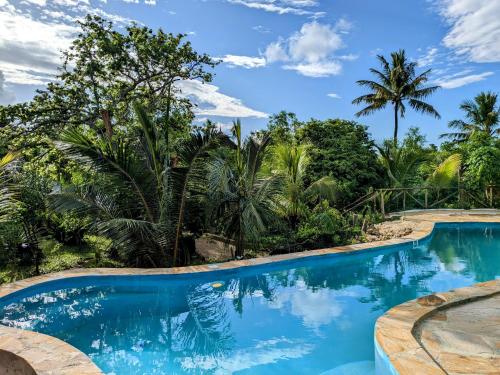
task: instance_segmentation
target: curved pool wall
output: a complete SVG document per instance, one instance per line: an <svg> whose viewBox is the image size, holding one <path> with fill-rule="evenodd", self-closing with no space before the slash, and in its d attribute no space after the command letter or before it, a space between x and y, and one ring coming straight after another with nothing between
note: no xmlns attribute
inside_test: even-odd
<svg viewBox="0 0 500 375"><path fill-rule="evenodd" d="M153 288L161 284L167 284L171 287L180 287L186 282L199 285L212 283L220 279L223 284L233 279L242 280L246 278L279 273L294 270L310 270L313 274L315 268L320 268L326 263L333 265L337 264L350 265L363 262L374 257L382 257L397 253L403 253L427 246L436 232L427 230L427 235L417 240L400 240L393 244L388 244L359 251L357 246L344 247L332 254L327 251L319 254L316 252L297 258L275 261L264 259L264 264L252 265L263 260L247 262L243 264L250 267L222 269L226 264L208 266L202 269L206 272L178 274L154 275L89 275L63 278L44 282L11 293L0 299L0 307L4 313L0 316L2 322L12 325L13 321L5 321L5 307L23 300L28 300L34 296L42 296L57 290L72 289L84 289L90 285L95 288ZM495 232L500 228L498 224L489 223L443 224L435 224L435 230L475 230L488 229ZM396 373L390 362L379 347L375 345L371 351L376 353L374 364L379 372L385 374L392 374ZM321 331L337 317L335 311L330 311L331 318L329 322L319 320L318 324L303 317L302 325L309 325L309 329ZM371 362L362 360L339 363L333 370L347 366L351 363L356 363L353 369L370 366L364 362ZM297 358L297 354L288 351L288 358ZM328 368L323 374L337 374ZM245 367L241 373L254 373ZM208 373L218 373L215 368L211 368ZM320 292L326 289L335 290L316 286ZM84 348L79 348L91 356ZM290 369L285 369L286 373L290 373ZM333 302L327 298L325 302ZM282 289L282 294L288 290ZM286 343L287 338L281 340ZM341 295L334 298L340 299ZM276 373L276 368L271 369ZM320 259L317 255L323 255ZM197 373L187 371L185 373ZM126 372L131 374L135 372Z"/></svg>

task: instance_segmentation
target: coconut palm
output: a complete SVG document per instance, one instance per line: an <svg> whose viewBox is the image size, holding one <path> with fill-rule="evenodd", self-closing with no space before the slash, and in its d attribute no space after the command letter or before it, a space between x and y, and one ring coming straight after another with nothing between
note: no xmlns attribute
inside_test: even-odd
<svg viewBox="0 0 500 375"><path fill-rule="evenodd" d="M284 184L282 190L279 209L281 213L289 222L292 228L295 229L300 218L305 215L308 210L308 204L317 201L319 198L334 201L337 193L337 185L331 176L326 176L312 183L306 187L304 181L307 166L309 162L309 158L307 154L308 145L300 145L283 143L274 147L272 160L275 165L275 173L283 177Z"/></svg>
<svg viewBox="0 0 500 375"><path fill-rule="evenodd" d="M267 135L260 139L252 136L243 141L241 134L241 124L239 120L234 122L232 132L234 140L230 154L216 156L209 164L208 185L211 194L209 198L211 206L210 215L221 227L221 231L228 240L234 241L235 247L235 257L243 257L245 245L251 242L257 243L261 234L266 230L267 226L277 218L275 213L280 184L279 178L275 175L267 176L260 175L265 150L270 145L270 139Z"/></svg>
<svg viewBox="0 0 500 375"><path fill-rule="evenodd" d="M58 210L76 210L83 214L91 215L95 222L93 230L112 239L115 246L125 251L126 256L137 265L148 264L154 266L178 263L179 243L182 232L186 201L191 198L190 189L204 184L195 181L202 176L199 172L202 160L208 156L208 150L216 146L223 137L222 133L214 129L210 129L204 132L197 131L176 145L176 160L173 164L167 152L168 148L165 138L145 112L142 106L135 104L135 110L140 127L137 143L132 141L123 136L96 136L77 129L71 129L64 132L58 145L68 155L81 163L98 169L109 177L105 188L96 186L69 189L53 196L53 205Z"/></svg>
<svg viewBox="0 0 500 375"><path fill-rule="evenodd" d="M382 146L376 146L380 154L380 161L386 172L389 178L391 187L407 187L413 185L419 168L424 162L428 161L429 157L424 151L418 148L399 146L387 140Z"/></svg>
<svg viewBox="0 0 500 375"><path fill-rule="evenodd" d="M458 131L442 134L440 138L447 138L453 141L460 142L468 140L472 134L480 132L494 137L500 135L500 104L497 103L498 95L491 92L481 92L473 100L466 100L460 105L460 109L465 113L465 120L454 120L449 122L448 126Z"/></svg>
<svg viewBox="0 0 500 375"><path fill-rule="evenodd" d="M415 70L418 65L414 62L409 62L403 49L398 51L391 53L391 60L389 63L384 56L378 55L377 57L382 67L382 71L372 68L369 71L375 75L376 80L360 80L356 82L361 86L366 87L372 92L361 96L353 100L353 104L358 104L365 103L367 106L355 114L357 117L368 115L384 108L389 104L393 105L394 115L394 132L393 141L397 144L398 134L398 123L399 117L404 118L406 111L406 104L416 111L425 114L431 115L439 119L440 115L433 106L423 101L437 90L440 86L425 86L424 84L428 81L431 70L427 70L417 75Z"/></svg>
<svg viewBox="0 0 500 375"><path fill-rule="evenodd" d="M461 166L462 158L461 154L453 154L448 157L441 163L434 167L434 171L427 179L427 184L435 188L439 189L448 188L457 180Z"/></svg>

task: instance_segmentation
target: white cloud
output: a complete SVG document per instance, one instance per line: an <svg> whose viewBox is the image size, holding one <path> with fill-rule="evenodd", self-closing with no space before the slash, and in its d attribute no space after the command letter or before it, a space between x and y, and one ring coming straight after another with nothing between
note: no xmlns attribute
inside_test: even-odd
<svg viewBox="0 0 500 375"><path fill-rule="evenodd" d="M341 96L336 93L330 93L326 95L329 97L335 99L341 99Z"/></svg>
<svg viewBox="0 0 500 375"><path fill-rule="evenodd" d="M181 91L181 95L190 99L198 106L193 110L197 116L216 116L238 118L252 117L259 118L267 118L268 114L250 108L244 105L241 100L224 94L219 91L219 87L211 84L202 84L201 82L193 80L179 82L178 86Z"/></svg>
<svg viewBox="0 0 500 375"><path fill-rule="evenodd" d="M272 0L227 0L229 3L242 5L248 8L262 10L268 12L272 12L283 15L283 14L306 15L318 18L324 16L324 12L315 12L303 8L317 6L319 2L311 0Z"/></svg>
<svg viewBox="0 0 500 375"><path fill-rule="evenodd" d="M338 59L346 61L354 61L358 59L359 57L358 55L352 54L348 54L344 55L338 56Z"/></svg>
<svg viewBox="0 0 500 375"><path fill-rule="evenodd" d="M30 3L41 6L45 6L46 4L46 0L24 0L27 1Z"/></svg>
<svg viewBox="0 0 500 375"><path fill-rule="evenodd" d="M270 43L266 48L264 55L268 63L271 63L279 61L288 61L289 59L288 55L285 49L284 43L285 43L282 39L278 40L278 41Z"/></svg>
<svg viewBox="0 0 500 375"><path fill-rule="evenodd" d="M342 69L342 65L336 61L319 61L321 62L307 63L302 63L291 65L285 65L282 67L286 70L293 70L305 76L315 78L326 77L340 74Z"/></svg>
<svg viewBox="0 0 500 375"><path fill-rule="evenodd" d="M0 104L8 104L12 103L15 99L15 97L14 93L7 89L5 83L5 79L4 75L2 71L0 71Z"/></svg>
<svg viewBox="0 0 500 375"><path fill-rule="evenodd" d="M469 61L481 63L488 62L500 62L500 1L496 0L436 0L440 14L447 21L450 26L450 30L444 38L443 42L445 46L452 49L459 55L464 57Z"/></svg>
<svg viewBox="0 0 500 375"><path fill-rule="evenodd" d="M75 25L75 21L82 18L88 13L100 15L118 24L130 23L130 20L120 16L108 13L96 6L91 6L88 0L55 0L45 3L41 0L30 0L30 3L23 2L13 6L4 0L0 0L0 68L4 73L7 82L16 84L33 85L42 85L52 80L61 62L61 52L67 49L80 29ZM45 5L37 15L31 11L34 5Z"/></svg>
<svg viewBox="0 0 500 375"><path fill-rule="evenodd" d="M358 57L352 54L344 55L336 57L334 53L345 46L339 33L340 30L347 30L351 27L349 22L344 19L340 19L335 25L323 24L314 21L303 24L300 30L294 33L286 40L281 39L268 45L264 53L268 63L281 61L286 63L282 68L286 70L293 70L305 76L312 77L326 77L340 74L342 70L342 65L339 60L352 61Z"/></svg>
<svg viewBox="0 0 500 375"><path fill-rule="evenodd" d="M293 34L289 40L289 53L291 58L296 61L305 61L309 63L316 63L325 59L333 52L342 47L342 38L334 31L332 26L321 24L317 22L311 22L303 25L300 31Z"/></svg>
<svg viewBox="0 0 500 375"><path fill-rule="evenodd" d="M56 73L56 69L60 62L60 54L61 50L68 48L77 28L64 23L39 21L32 18L27 14L20 14L11 9L5 10L1 9L0 14L0 70L4 70L6 81L21 84L39 84L48 80L52 74Z"/></svg>
<svg viewBox="0 0 500 375"><path fill-rule="evenodd" d="M239 55L225 55L222 59L223 62L227 64L231 67L242 67L248 69L254 68L258 68L266 66L266 59L263 57L237 56Z"/></svg>
<svg viewBox="0 0 500 375"><path fill-rule="evenodd" d="M252 27L253 30L263 34L270 33L271 31L270 29L264 26L260 25L255 25L257 26Z"/></svg>
<svg viewBox="0 0 500 375"><path fill-rule="evenodd" d="M314 350L314 346L310 344L295 340L283 337L278 337L273 339L256 341L250 347L238 349L233 351L226 357L222 356L218 357L198 355L182 358L181 364L184 369L205 373L210 372L216 375L231 374L254 368L268 364L272 364L284 359L300 358L308 354Z"/></svg>
<svg viewBox="0 0 500 375"><path fill-rule="evenodd" d="M488 77L494 74L493 72L486 72L478 74L474 74L464 75L464 72L457 74L441 77L433 81L440 86L445 89L452 89L464 86L473 83L485 80ZM470 71L465 71L465 74Z"/></svg>
<svg viewBox="0 0 500 375"><path fill-rule="evenodd" d="M429 65L433 64L438 54L438 49L434 47L428 47L424 55L420 56L417 61L418 65L421 67L429 66Z"/></svg>

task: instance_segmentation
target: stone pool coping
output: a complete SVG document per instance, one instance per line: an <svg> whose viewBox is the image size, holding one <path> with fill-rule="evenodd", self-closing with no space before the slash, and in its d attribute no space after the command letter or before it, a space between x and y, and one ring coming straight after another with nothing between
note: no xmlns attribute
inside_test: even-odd
<svg viewBox="0 0 500 375"><path fill-rule="evenodd" d="M391 245L404 244L423 239L432 233L435 223L474 222L500 222L500 215L498 211L485 214L470 210L443 214L436 212L428 212L421 216L415 215L406 219L417 221L417 225L411 234L402 238L329 248L296 253L244 260L239 260L216 264L160 269L135 269L131 268L111 269L100 268L92 269L77 269L43 275L22 280L0 286L0 298L29 287L51 281L67 278L85 276L121 275L127 276L138 275L167 275L195 273L234 269L251 266L267 264L288 260L293 260L332 254L351 253L363 250ZM83 353L69 344L57 338L39 333L4 326L0 324L0 351L9 352L23 359L26 367L22 373L44 375L103 375L102 371ZM402 350L397 351L398 346L393 346L390 337L396 337L401 327L408 328L408 321L402 321L402 326L396 326L396 332L391 336L391 327L390 323L394 323L394 319L389 319L386 327L382 319L382 333L375 332L381 339L379 343L391 361L396 360L394 366L402 368L400 374L415 374L413 367L409 373L396 357L403 354ZM409 342L416 341L413 335L407 337L403 335ZM396 310L395 318L401 314ZM407 312L402 315L407 315L406 319L410 319ZM424 357L433 363L432 358ZM415 352L417 356L422 352ZM407 356L412 355L409 351Z"/></svg>
<svg viewBox="0 0 500 375"><path fill-rule="evenodd" d="M405 375L447 375L448 373L439 362L430 353L421 342L416 333L421 324L428 318L440 311L453 307L463 305L500 294L500 280L493 280L446 292L434 294L406 302L391 309L377 320L375 328L375 341L377 354L383 356L381 364L377 363L377 369L382 373ZM464 356L461 360L471 368L474 368L474 361ZM481 373L498 373L498 368L491 367L491 371Z"/></svg>

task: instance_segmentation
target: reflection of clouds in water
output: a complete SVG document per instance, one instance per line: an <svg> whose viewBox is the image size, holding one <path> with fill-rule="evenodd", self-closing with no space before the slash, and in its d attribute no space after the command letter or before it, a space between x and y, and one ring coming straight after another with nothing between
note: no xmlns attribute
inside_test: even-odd
<svg viewBox="0 0 500 375"><path fill-rule="evenodd" d="M340 297L356 297L358 294L352 291L344 290L337 291L325 288L316 290L308 289L303 280L298 280L294 288L286 288L278 292L273 300L269 302L269 307L275 309L283 309L289 306L289 310L292 315L302 318L304 325L310 328L318 328L323 325L326 325L342 315L343 311L342 303L337 299Z"/></svg>
<svg viewBox="0 0 500 375"><path fill-rule="evenodd" d="M442 261L439 265L440 271L448 271L458 273L460 273L465 270L466 266L465 262L456 257L454 257L451 262L447 263L442 263Z"/></svg>
<svg viewBox="0 0 500 375"><path fill-rule="evenodd" d="M202 370L206 371L215 370L214 374L218 375L229 374L262 365L274 363L280 360L299 358L310 353L314 349L313 345L301 343L302 342L282 337L263 341L258 341L253 347L234 351L230 357L218 359L210 356L202 356L186 357L182 359L181 364L184 370Z"/></svg>

